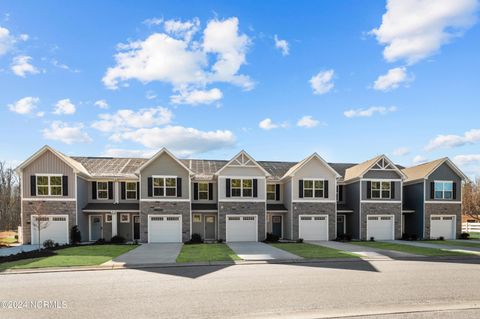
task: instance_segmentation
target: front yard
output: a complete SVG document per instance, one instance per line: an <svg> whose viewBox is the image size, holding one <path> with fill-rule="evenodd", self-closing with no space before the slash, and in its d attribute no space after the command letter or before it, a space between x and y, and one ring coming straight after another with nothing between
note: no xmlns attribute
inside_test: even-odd
<svg viewBox="0 0 480 319"><path fill-rule="evenodd" d="M470 242L467 240L456 241L452 240L428 240L424 241L421 242L424 242L432 244L444 245L453 246L465 247L480 248L480 243Z"/></svg>
<svg viewBox="0 0 480 319"><path fill-rule="evenodd" d="M324 247L308 243L271 243L272 246L286 251L306 259L317 259L340 258L358 258L359 256L355 254L326 247Z"/></svg>
<svg viewBox="0 0 480 319"><path fill-rule="evenodd" d="M137 245L114 245L107 244L103 245L91 245L71 247L63 249L59 249L55 251L56 255L52 256L26 259L8 262L0 263L0 270L11 269L23 269L32 268L55 267L86 266L99 265L129 251L137 247Z"/></svg>
<svg viewBox="0 0 480 319"><path fill-rule="evenodd" d="M225 244L192 244L190 245L183 245L180 253L177 257L176 262L178 263L199 262L222 261L229 261L242 260Z"/></svg>
<svg viewBox="0 0 480 319"><path fill-rule="evenodd" d="M413 246L405 244L401 244L385 242L352 242L350 243L356 245L388 250L403 252L417 255L430 256L450 256L471 255L466 253L449 251L441 249Z"/></svg>

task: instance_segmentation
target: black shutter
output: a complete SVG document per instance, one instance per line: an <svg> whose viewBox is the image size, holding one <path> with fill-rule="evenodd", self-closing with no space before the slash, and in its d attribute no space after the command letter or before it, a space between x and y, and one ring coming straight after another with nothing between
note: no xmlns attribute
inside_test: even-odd
<svg viewBox="0 0 480 319"><path fill-rule="evenodd" d="M141 183L137 182L137 201L140 197L140 184Z"/></svg>
<svg viewBox="0 0 480 319"><path fill-rule="evenodd" d="M299 198L303 198L303 180L299 180L299 192L298 196Z"/></svg>
<svg viewBox="0 0 480 319"><path fill-rule="evenodd" d="M182 178L178 177L177 178L177 197L182 197Z"/></svg>
<svg viewBox="0 0 480 319"><path fill-rule="evenodd" d="M226 197L230 197L231 196L230 191L230 184L231 180L227 178L225 181L226 181Z"/></svg>
<svg viewBox="0 0 480 319"><path fill-rule="evenodd" d="M391 181L391 194L390 198L393 199L395 199L395 182L393 181Z"/></svg>
<svg viewBox="0 0 480 319"><path fill-rule="evenodd" d="M324 198L328 198L329 196L329 186L328 188L329 183L328 180L325 180L324 183Z"/></svg>
<svg viewBox="0 0 480 319"><path fill-rule="evenodd" d="M125 182L121 182L121 199L124 200L126 199L126 184Z"/></svg>
<svg viewBox="0 0 480 319"><path fill-rule="evenodd" d="M213 183L209 183L209 198L207 199L212 200L213 200Z"/></svg>
<svg viewBox="0 0 480 319"><path fill-rule="evenodd" d="M280 199L280 184L276 184L275 187L275 198L278 202Z"/></svg>
<svg viewBox="0 0 480 319"><path fill-rule="evenodd" d="M31 189L31 196L36 196L36 177L35 175L31 175L30 177Z"/></svg>
<svg viewBox="0 0 480 319"><path fill-rule="evenodd" d="M456 184L457 183L453 182L452 187L452 195L454 200L456 200L457 196L456 191Z"/></svg>
<svg viewBox="0 0 480 319"><path fill-rule="evenodd" d="M110 200L113 199L113 182L108 182L108 196Z"/></svg>
<svg viewBox="0 0 480 319"><path fill-rule="evenodd" d="M198 200L198 183L194 183L194 200Z"/></svg>
<svg viewBox="0 0 480 319"><path fill-rule="evenodd" d="M68 196L68 176L64 176L66 175L62 176L62 184L63 192L63 196Z"/></svg>
<svg viewBox="0 0 480 319"><path fill-rule="evenodd" d="M95 199L93 200L97 199L97 182L93 181L95 182L92 182L92 199Z"/></svg>
<svg viewBox="0 0 480 319"><path fill-rule="evenodd" d="M371 181L367 181L367 199L371 199Z"/></svg>
<svg viewBox="0 0 480 319"><path fill-rule="evenodd" d="M433 199L435 198L435 184L436 183L432 182L430 184L430 198Z"/></svg>
<svg viewBox="0 0 480 319"><path fill-rule="evenodd" d="M152 197L153 195L153 182L152 177L148 177L147 182L148 193L148 197Z"/></svg>
<svg viewBox="0 0 480 319"><path fill-rule="evenodd" d="M257 179L253 179L253 196L254 198L258 197L258 181Z"/></svg>
<svg viewBox="0 0 480 319"><path fill-rule="evenodd" d="M343 190L344 186L343 185L339 185L338 188L338 200L339 202L343 202Z"/></svg>

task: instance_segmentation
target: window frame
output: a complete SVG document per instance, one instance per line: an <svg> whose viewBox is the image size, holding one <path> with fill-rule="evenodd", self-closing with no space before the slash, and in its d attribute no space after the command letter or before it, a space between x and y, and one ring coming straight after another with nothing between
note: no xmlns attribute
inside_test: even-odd
<svg viewBox="0 0 480 319"><path fill-rule="evenodd" d="M303 198L321 199L321 198L325 199L325 183L326 179L320 178L306 178L308 179L303 179ZM305 186L305 182L312 182L312 187L310 188L306 188ZM315 184L317 184L314 182L318 182L321 181L322 183L322 187L320 188L316 188ZM312 190L312 196L306 196L305 193L306 189L308 191ZM316 196L316 191L322 191L322 196Z"/></svg>
<svg viewBox="0 0 480 319"><path fill-rule="evenodd" d="M202 223L202 214L193 214L192 218L192 222L195 223ZM197 217L199 217L199 220L194 219Z"/></svg>
<svg viewBox="0 0 480 319"><path fill-rule="evenodd" d="M137 190L138 185L137 182L126 181L125 184L125 199L128 200L137 200L138 196L138 188ZM135 186L135 190L129 190L128 187L129 184L134 184ZM129 193L133 193L136 195L132 198L129 198L128 195Z"/></svg>
<svg viewBox="0 0 480 319"><path fill-rule="evenodd" d="M113 215L111 214L105 214L105 223L112 223L113 219Z"/></svg>
<svg viewBox="0 0 480 319"><path fill-rule="evenodd" d="M373 180L369 182L371 182L370 193L370 198L373 199L391 199L391 189L392 191L391 185L391 181ZM379 187L378 189L374 189L373 185L375 184L373 183L379 183ZM379 192L379 197L374 197L374 191L377 192ZM388 190L383 187L383 183L389 184L388 185ZM383 192L387 192L388 191L388 196L383 196Z"/></svg>
<svg viewBox="0 0 480 319"><path fill-rule="evenodd" d="M231 197L240 198L253 198L253 182L254 178L231 178L230 185L230 195ZM235 180L240 180L240 187L234 187L233 185L233 181ZM247 180L251 181L251 187L244 187L244 181L249 181ZM245 196L244 194L244 190L251 190L251 195L249 196ZM233 191L234 189L237 190L239 189L240 191L240 195L238 196L234 195Z"/></svg>
<svg viewBox="0 0 480 319"><path fill-rule="evenodd" d="M439 180L435 180L434 183L434 200L453 200L453 181ZM442 193L442 197L437 197L437 192L436 188L437 184L442 184L443 186L441 191L437 191ZM450 190L445 190L445 186L446 184L450 184ZM448 192L450 193L450 197L448 198L445 197L445 193L446 193Z"/></svg>
<svg viewBox="0 0 480 319"><path fill-rule="evenodd" d="M120 223L130 223L130 214L128 213L120 213ZM124 216L127 216L127 220L123 221L125 220L122 220Z"/></svg>
<svg viewBox="0 0 480 319"><path fill-rule="evenodd" d="M207 182L198 182L197 196L198 200L209 200L209 183ZM206 190L201 190L201 185L206 185ZM206 198L201 198L201 193L202 193L206 194Z"/></svg>
<svg viewBox="0 0 480 319"><path fill-rule="evenodd" d="M52 197L63 196L63 174L35 174L35 186L36 196L44 197L47 196ZM54 185L52 186L51 181L52 176L53 177L60 177L60 185ZM46 177L47 179L47 185L39 185L38 180L41 177ZM48 192L46 193L48 194L39 194L38 189L40 187L47 187ZM61 187L60 188L60 194L52 194L52 187Z"/></svg>
<svg viewBox="0 0 480 319"><path fill-rule="evenodd" d="M152 178L152 193L153 197L177 197L177 176L159 175L153 175ZM155 186L155 180L158 179L163 179L163 186ZM175 186L167 186L167 179L173 179L174 181ZM163 189L163 195L156 195L155 193L155 189ZM167 195L167 189L174 189L174 195Z"/></svg>
<svg viewBox="0 0 480 319"><path fill-rule="evenodd" d="M109 200L109 181L96 181L96 190L97 194L96 199L99 200ZM99 187L99 183L103 183L106 185L106 189L100 189ZM106 197L103 197L105 198L99 196L100 192L106 192Z"/></svg>
<svg viewBox="0 0 480 319"><path fill-rule="evenodd" d="M273 201L277 201L276 194L276 190L277 184L267 184L266 193L267 200ZM273 186L273 191L271 190L269 190L269 186ZM270 200L269 195L273 194L273 199L271 199Z"/></svg>

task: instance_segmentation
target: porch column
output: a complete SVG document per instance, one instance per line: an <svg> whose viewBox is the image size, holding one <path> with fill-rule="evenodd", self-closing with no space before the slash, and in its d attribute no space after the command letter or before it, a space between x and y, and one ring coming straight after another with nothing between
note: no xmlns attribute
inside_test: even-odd
<svg viewBox="0 0 480 319"><path fill-rule="evenodd" d="M117 224L118 220L117 217L117 213L116 211L112 211L112 237L117 235Z"/></svg>

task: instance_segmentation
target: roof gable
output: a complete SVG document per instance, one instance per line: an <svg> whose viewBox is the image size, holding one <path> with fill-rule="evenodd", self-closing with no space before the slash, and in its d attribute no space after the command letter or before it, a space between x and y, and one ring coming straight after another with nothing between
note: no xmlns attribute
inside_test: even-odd
<svg viewBox="0 0 480 319"><path fill-rule="evenodd" d="M188 174L194 174L194 172L178 159L170 152L165 148L163 148L158 152L151 158L138 168L135 172L138 174L145 168L147 167L163 154L165 154L172 158L175 161L182 167L190 173Z"/></svg>
<svg viewBox="0 0 480 319"><path fill-rule="evenodd" d="M265 175L266 176L270 176L270 173L266 170L258 163L246 152L243 150L236 155L226 164L215 173L215 175L219 175L220 173L228 167L244 168L248 167L253 168L259 168Z"/></svg>
<svg viewBox="0 0 480 319"><path fill-rule="evenodd" d="M306 165L309 162L314 159L315 159L319 160L321 164L327 168L330 172L338 178L342 177L337 173L337 171L332 168L327 162L316 153L313 153L313 154L309 156L290 168L285 174L282 178L283 179L289 177L294 176L296 172Z"/></svg>
<svg viewBox="0 0 480 319"><path fill-rule="evenodd" d="M406 182L411 182L419 180L427 179L434 171L444 163L448 165L454 172L460 176L462 180L468 180L468 178L449 158L445 157L429 162L410 167L403 169L402 171L407 177Z"/></svg>
<svg viewBox="0 0 480 319"><path fill-rule="evenodd" d="M402 178L406 177L404 173L385 155L379 155L371 159L346 169L344 179L346 181L358 179L363 177L368 171L373 170L384 171L388 170L397 172Z"/></svg>

